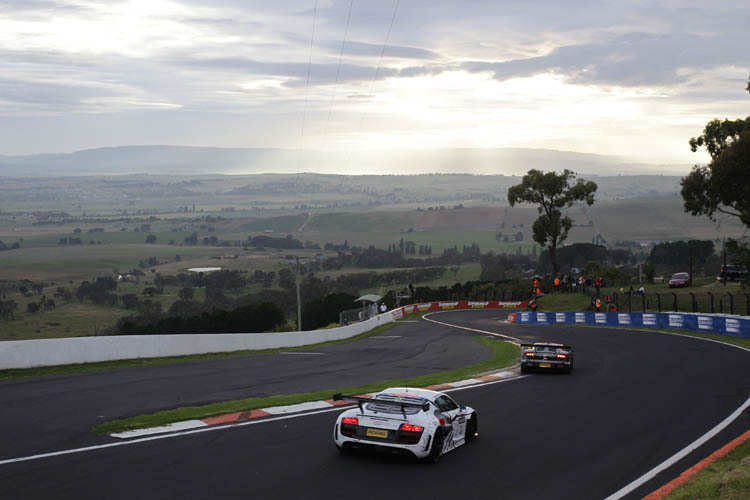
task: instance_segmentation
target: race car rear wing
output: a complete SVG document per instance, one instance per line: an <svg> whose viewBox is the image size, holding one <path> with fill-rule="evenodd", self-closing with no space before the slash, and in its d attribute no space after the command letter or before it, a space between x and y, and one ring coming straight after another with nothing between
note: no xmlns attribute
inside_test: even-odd
<svg viewBox="0 0 750 500"><path fill-rule="evenodd" d="M427 401L421 403L406 401L379 399L367 398L355 396L344 395L340 393L333 394L333 401L342 401L342 400L354 402L358 404L360 411L363 411L363 403L375 403L387 405L398 406L403 412L405 408L409 407L418 408L425 412L429 410L430 403Z"/></svg>
<svg viewBox="0 0 750 500"><path fill-rule="evenodd" d="M573 350L572 346L567 345L553 344L546 344L542 343L530 344L522 343L520 345L523 350L527 350L532 349L536 347L549 347L557 349L562 349L570 351L574 351Z"/></svg>

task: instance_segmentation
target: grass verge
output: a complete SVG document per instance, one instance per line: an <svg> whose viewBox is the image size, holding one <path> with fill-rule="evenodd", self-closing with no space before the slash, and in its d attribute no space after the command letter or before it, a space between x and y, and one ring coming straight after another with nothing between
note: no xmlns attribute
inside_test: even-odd
<svg viewBox="0 0 750 500"><path fill-rule="evenodd" d="M259 350L248 350L167 357L130 359L91 363L85 363L18 369L8 369L0 370L0 379L67 374L81 372L96 371L177 363L260 354L270 354L280 352L286 352L328 346L363 339L382 332L398 324L398 322L392 322L375 328L351 338L295 347L279 348Z"/></svg>
<svg viewBox="0 0 750 500"><path fill-rule="evenodd" d="M552 293L540 297L537 301L540 312L556 312L579 311L584 311L588 308L591 296L579 293Z"/></svg>
<svg viewBox="0 0 750 500"><path fill-rule="evenodd" d="M179 408L125 418L103 423L94 428L93 433L106 434L140 428L154 427L180 421L202 418L255 409L329 399L335 393L359 394L378 391L390 386L406 386L421 387L469 378L477 374L510 366L516 363L520 355L520 347L505 341L474 336L474 340L490 347L493 351L492 357L483 362L452 370L410 378L387 380L361 385L334 388L313 392L240 399L198 406Z"/></svg>
<svg viewBox="0 0 750 500"><path fill-rule="evenodd" d="M736 500L747 499L750 491L750 441L746 441L725 456L708 466L687 482L674 490L666 496L664 500Z"/></svg>

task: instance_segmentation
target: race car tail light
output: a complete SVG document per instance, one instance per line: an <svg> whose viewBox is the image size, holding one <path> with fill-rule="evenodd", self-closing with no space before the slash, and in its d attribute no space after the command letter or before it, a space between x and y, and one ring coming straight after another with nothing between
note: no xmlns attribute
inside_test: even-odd
<svg viewBox="0 0 750 500"><path fill-rule="evenodd" d="M406 424L401 424L401 425L399 430L403 431L416 432L421 432L423 431L423 427L418 425Z"/></svg>
<svg viewBox="0 0 750 500"><path fill-rule="evenodd" d="M526 352L525 355L527 357L534 357L535 353L532 351L528 352Z"/></svg>
<svg viewBox="0 0 750 500"><path fill-rule="evenodd" d="M565 354L558 353L557 355L556 353L556 358L561 359L567 359L569 355Z"/></svg>
<svg viewBox="0 0 750 500"><path fill-rule="evenodd" d="M397 435L397 441L408 444L415 444L419 442L422 436L423 427L419 425L415 425L404 423L399 427L399 431Z"/></svg>
<svg viewBox="0 0 750 500"><path fill-rule="evenodd" d="M356 417L345 417L342 419L340 431L342 435L349 436L353 436L357 434L358 418Z"/></svg>

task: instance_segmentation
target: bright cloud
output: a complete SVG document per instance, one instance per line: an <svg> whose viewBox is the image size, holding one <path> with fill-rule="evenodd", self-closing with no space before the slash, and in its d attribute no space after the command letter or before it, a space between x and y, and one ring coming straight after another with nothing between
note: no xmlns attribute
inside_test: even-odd
<svg viewBox="0 0 750 500"><path fill-rule="evenodd" d="M313 1L167 0L93 1L8 0L0 11L0 123L9 133L0 138L0 154L26 154L136 143L355 150L464 147L481 148L514 147L544 148L633 157L646 161L690 163L703 160L688 150L686 139L699 133L708 119L750 115L750 100L743 90L750 66L749 7L739 2L626 2L606 3L534 1L507 4L481 1L417 0L400 3L387 46L383 45L397 2L318 1L313 39ZM102 140L102 123L118 132Z"/></svg>

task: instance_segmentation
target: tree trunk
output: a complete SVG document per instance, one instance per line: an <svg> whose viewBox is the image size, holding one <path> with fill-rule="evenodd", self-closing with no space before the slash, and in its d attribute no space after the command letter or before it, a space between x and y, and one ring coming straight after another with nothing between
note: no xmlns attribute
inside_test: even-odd
<svg viewBox="0 0 750 500"><path fill-rule="evenodd" d="M557 262L556 256L557 238L553 238L551 241L550 247L549 249L550 257L553 269L553 276L557 275L559 270L559 266Z"/></svg>

